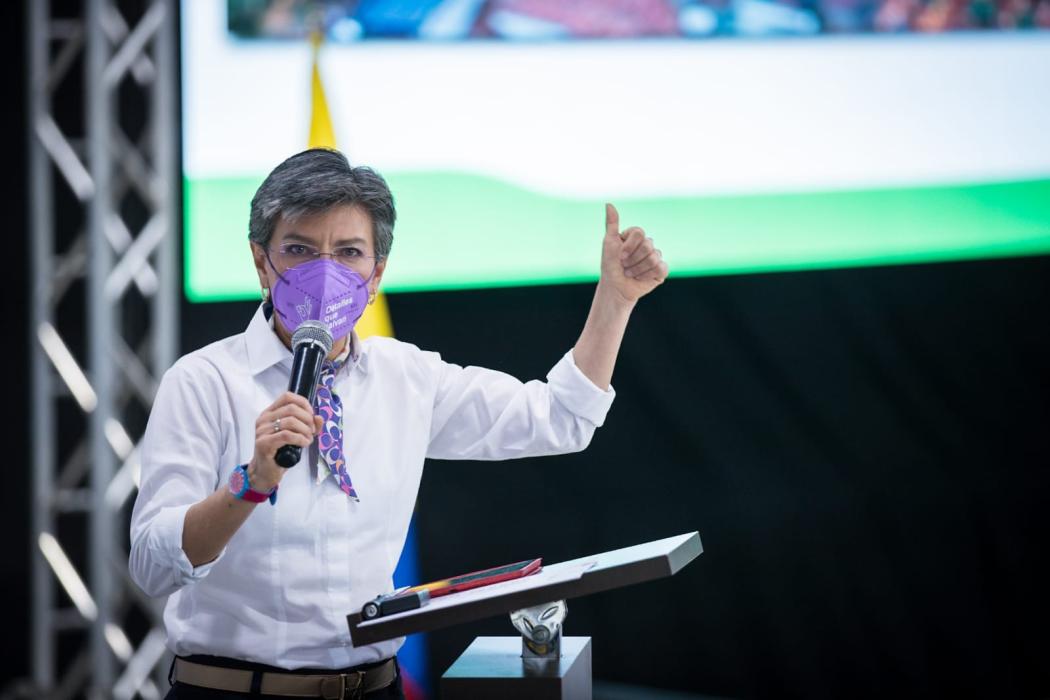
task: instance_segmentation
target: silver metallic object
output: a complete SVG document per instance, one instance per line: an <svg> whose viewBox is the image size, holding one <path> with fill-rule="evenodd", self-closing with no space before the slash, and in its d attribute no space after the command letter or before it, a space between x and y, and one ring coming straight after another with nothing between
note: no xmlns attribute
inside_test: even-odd
<svg viewBox="0 0 1050 700"><path fill-rule="evenodd" d="M566 601L562 600L517 610L510 614L511 621L522 636L522 658L526 660L535 659L549 660L561 657L561 640L562 626L567 614Z"/></svg>
<svg viewBox="0 0 1050 700"><path fill-rule="evenodd" d="M322 348L325 355L330 353L334 345L334 340L331 333L328 328L323 322L315 320L307 320L302 322L293 334L291 343L293 350L297 348L304 343L311 343L316 344Z"/></svg>

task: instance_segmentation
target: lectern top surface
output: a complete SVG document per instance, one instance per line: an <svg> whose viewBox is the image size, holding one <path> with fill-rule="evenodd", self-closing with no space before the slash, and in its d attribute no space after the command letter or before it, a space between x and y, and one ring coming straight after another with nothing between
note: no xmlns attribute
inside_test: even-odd
<svg viewBox="0 0 1050 700"><path fill-rule="evenodd" d="M573 598L672 575L701 553L702 549L698 533L694 532L545 566L537 574L436 598L423 607L362 622L359 610L347 616L354 645L366 644L424 631L438 629L557 600Z"/></svg>

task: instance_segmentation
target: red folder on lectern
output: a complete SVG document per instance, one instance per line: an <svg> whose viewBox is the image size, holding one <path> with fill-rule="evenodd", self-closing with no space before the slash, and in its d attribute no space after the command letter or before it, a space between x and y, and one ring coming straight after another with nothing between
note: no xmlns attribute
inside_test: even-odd
<svg viewBox="0 0 1050 700"><path fill-rule="evenodd" d="M364 605L362 609L362 618L368 619L422 607L432 598L523 577L538 572L542 567L542 558L537 558L473 572L400 590L390 595L380 596Z"/></svg>
<svg viewBox="0 0 1050 700"><path fill-rule="evenodd" d="M434 597L522 577L541 570L542 558L526 560L503 566L477 571L446 579L409 588L405 592L414 592L425 590L429 593L430 597Z"/></svg>

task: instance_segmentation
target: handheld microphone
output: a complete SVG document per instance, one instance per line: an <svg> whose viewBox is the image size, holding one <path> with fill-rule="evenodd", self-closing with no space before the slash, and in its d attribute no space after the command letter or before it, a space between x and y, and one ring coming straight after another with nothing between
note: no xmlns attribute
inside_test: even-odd
<svg viewBox="0 0 1050 700"><path fill-rule="evenodd" d="M293 361L288 390L306 398L312 407L323 363L331 351L334 343L332 336L325 324L315 320L307 320L300 325L292 336ZM278 465L285 468L293 467L299 462L301 455L301 446L285 444L276 451L275 460Z"/></svg>

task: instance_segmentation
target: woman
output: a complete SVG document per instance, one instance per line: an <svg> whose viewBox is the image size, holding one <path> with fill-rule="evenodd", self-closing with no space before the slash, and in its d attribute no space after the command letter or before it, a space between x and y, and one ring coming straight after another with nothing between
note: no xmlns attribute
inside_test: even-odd
<svg viewBox="0 0 1050 700"><path fill-rule="evenodd" d="M264 301L245 331L182 357L162 379L142 444L141 483L132 518L130 568L135 582L150 596L170 595L164 613L169 648L177 655L169 698L238 698L255 691L273 697L403 697L395 655L403 640L353 647L344 615L392 588L392 574L403 547L425 458L502 459L579 451L585 448L613 402L610 375L634 303L665 280L668 267L640 228L619 232L617 210L607 204L600 277L589 316L576 344L541 381L522 382L500 372L444 363L437 354L388 338L358 339L351 327L378 290L389 259L396 211L385 181L371 169L352 166L335 150L313 149L288 158L267 177L252 200L249 232L251 249ZM304 318L323 318L336 340L323 370L315 404L286 390L291 364L291 336ZM297 468L284 469L274 461L276 450L288 444L303 448Z"/></svg>

